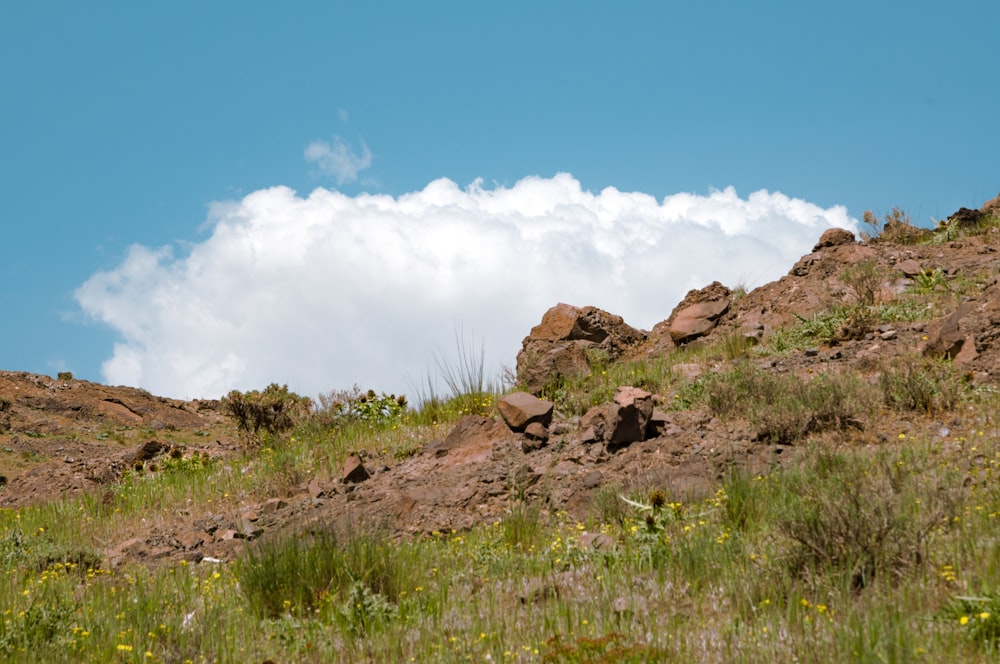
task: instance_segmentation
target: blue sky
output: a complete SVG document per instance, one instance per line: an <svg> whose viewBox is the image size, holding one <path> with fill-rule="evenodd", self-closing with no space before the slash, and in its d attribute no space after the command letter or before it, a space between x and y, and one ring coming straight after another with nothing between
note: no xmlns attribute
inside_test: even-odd
<svg viewBox="0 0 1000 664"><path fill-rule="evenodd" d="M309 393L361 382L382 389L423 382L415 363L431 366L433 352L445 353L456 326L481 336L499 363L511 363L520 339L548 306L562 300L602 306L643 327L666 317L686 289L716 279L759 281L783 274L826 225L850 225L866 209L906 208L916 221L929 224L963 206L977 207L1000 191L996 37L1000 6L993 2L723 2L285 3L80 3L0 1L0 194L3 235L0 368L134 383L178 397L282 381ZM608 215L605 188L653 197ZM236 238L248 238L285 260L266 271ZM715 247L720 276L701 272L681 258L710 253ZM444 229L453 246L439 253L427 243ZM401 272L372 287L367 270ZM503 289L512 267L532 279ZM536 239L533 261L517 263L529 238ZM562 221L543 237L534 231L554 216ZM312 200L317 187L343 197ZM416 273L432 285L409 292ZM391 245L401 254L393 262L380 249ZM244 276L248 298L234 297ZM387 327L410 333L378 336Z"/></svg>

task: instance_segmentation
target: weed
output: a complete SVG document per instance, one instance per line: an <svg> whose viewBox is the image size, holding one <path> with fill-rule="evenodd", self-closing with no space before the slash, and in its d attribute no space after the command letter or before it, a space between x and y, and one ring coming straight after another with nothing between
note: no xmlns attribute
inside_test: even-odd
<svg viewBox="0 0 1000 664"><path fill-rule="evenodd" d="M878 384L882 394L882 399L886 406L903 411L917 411L928 413L952 410L969 390L962 376L951 367L948 362L916 357L910 357L895 362L880 374Z"/></svg>

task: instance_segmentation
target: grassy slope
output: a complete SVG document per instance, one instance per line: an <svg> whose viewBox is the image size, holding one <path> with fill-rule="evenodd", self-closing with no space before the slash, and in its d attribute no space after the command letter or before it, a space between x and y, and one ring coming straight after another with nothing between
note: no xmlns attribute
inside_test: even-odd
<svg viewBox="0 0 1000 664"><path fill-rule="evenodd" d="M944 365L911 363L876 386L835 376L804 389L739 362L747 352L774 353L822 338L824 327L817 318L777 335L778 343L756 351L726 341L713 348L655 361L596 367L591 376L551 390L565 412L579 412L606 399L618 384L640 384L676 396L673 408L707 407L722 418L748 412L758 430L791 437L801 451L792 462L767 474L747 475L735 468L713 494L685 504L651 486L622 499L610 488L585 523L518 502L504 520L472 530L395 543L376 531L339 541L329 533L302 534L252 549L235 563L105 569L97 551L166 512L264 499L332 468L353 449L404 457L443 432L465 411L493 409L491 395L481 394L438 403L424 411L353 423L343 419L305 422L290 434L265 438L263 448L227 463L175 460L157 475L129 475L110 501L84 498L0 514L0 656L6 661L303 662L354 661L548 661L552 662L743 661L986 661L995 658L1000 628L1000 469L1000 405L992 391L968 387ZM854 445L852 421L890 420L900 414L921 423L948 422L948 434L897 436L877 447ZM736 359L733 368L689 383L671 372L673 362ZM763 409L753 395L766 395L784 408ZM610 547L581 546L596 533Z"/></svg>

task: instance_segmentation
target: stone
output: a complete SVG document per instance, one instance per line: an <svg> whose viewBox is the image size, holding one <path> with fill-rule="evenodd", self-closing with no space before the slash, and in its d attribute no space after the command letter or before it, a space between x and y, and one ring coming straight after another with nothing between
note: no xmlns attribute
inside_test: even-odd
<svg viewBox="0 0 1000 664"><path fill-rule="evenodd" d="M524 432L526 438L534 441L547 442L549 438L549 433L546 427L542 424L538 422L533 422L527 426Z"/></svg>
<svg viewBox="0 0 1000 664"><path fill-rule="evenodd" d="M367 480L370 476L359 456L355 455L351 455L345 460L343 469L342 478L345 483L358 483Z"/></svg>
<svg viewBox="0 0 1000 664"><path fill-rule="evenodd" d="M674 344L680 345L706 335L716 327L721 317L729 310L732 295L732 291L717 281L701 289L689 291L683 300L675 308L665 326ZM654 328L654 333L660 333L665 325L661 324Z"/></svg>
<svg viewBox="0 0 1000 664"><path fill-rule="evenodd" d="M512 430L518 432L525 431L528 426L534 423L546 427L551 423L554 406L553 402L540 399L527 392L521 391L506 395L498 400L497 406L502 418Z"/></svg>
<svg viewBox="0 0 1000 664"><path fill-rule="evenodd" d="M604 361L615 361L627 350L646 340L646 333L627 325L622 318L592 306L580 308L560 302L544 314L540 323L533 328L523 342L517 357L517 380L529 392L536 395L558 378L573 378L590 372L592 358L599 357Z"/></svg>
<svg viewBox="0 0 1000 664"><path fill-rule="evenodd" d="M150 440L138 447L128 458L129 463L143 462L148 461L165 452L169 449L169 445L160 441Z"/></svg>
<svg viewBox="0 0 1000 664"><path fill-rule="evenodd" d="M817 252L822 249L837 246L854 243L856 239L853 233L845 229L839 228L830 228L823 232L818 242L812 250L813 252Z"/></svg>
<svg viewBox="0 0 1000 664"><path fill-rule="evenodd" d="M905 277L910 278L922 273L923 269L918 261L911 259L907 259L896 264L896 268L902 272Z"/></svg>
<svg viewBox="0 0 1000 664"><path fill-rule="evenodd" d="M653 413L653 399L651 393L636 387L626 386L617 388L613 403L596 406L587 411L581 419L581 442L604 442L608 444L609 449L615 449L646 439L648 425Z"/></svg>
<svg viewBox="0 0 1000 664"><path fill-rule="evenodd" d="M617 446L625 445L645 439L647 425L652 415L653 409L652 394L640 388L627 386L617 388L614 398L614 402L617 407L617 420L614 431L609 439L609 444Z"/></svg>

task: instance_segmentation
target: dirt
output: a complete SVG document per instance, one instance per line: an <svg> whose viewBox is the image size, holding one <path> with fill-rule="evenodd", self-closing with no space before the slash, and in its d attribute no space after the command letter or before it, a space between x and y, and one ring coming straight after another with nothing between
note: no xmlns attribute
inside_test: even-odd
<svg viewBox="0 0 1000 664"><path fill-rule="evenodd" d="M355 459L355 467L324 476L295 478L278 493L233 498L229 503L150 515L142 531L108 544L104 553L112 561L231 560L246 542L288 529L332 524L343 531L377 524L400 536L465 529L500 519L517 499L583 519L602 509L602 501L632 487L661 487L679 499L708 495L734 463L761 473L795 454L795 448L759 441L747 423L717 420L706 409L672 412L666 407L673 395L656 395L667 418L660 435L610 451L605 445L581 441L579 419L556 414L545 445L512 431L500 420L468 415L441 438L429 441L405 459L382 455ZM997 281L1000 233L990 232L948 243L914 246L877 242L826 246L802 258L786 276L737 298L710 335L694 343L707 344L733 334L766 343L775 330L860 297L843 273L863 260L878 264L880 299L902 291L918 275L940 275L939 309L933 321L899 322L854 334L848 329L836 343L753 360L768 370L805 376L845 369L874 379L876 368L895 357L947 354L978 384L992 388L1000 378L1000 288ZM156 397L142 390L15 372L0 373L0 507L21 507L86 493L101 501L114 502L113 488L127 468L149 468L162 457L227 459L241 451L234 426L216 401L180 401ZM863 428L829 434L841 445L880 445L905 436L943 437L970 424L975 414L955 412L943 418L886 414ZM635 354L648 356L663 348L653 334Z"/></svg>

